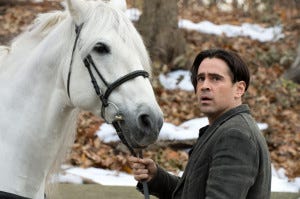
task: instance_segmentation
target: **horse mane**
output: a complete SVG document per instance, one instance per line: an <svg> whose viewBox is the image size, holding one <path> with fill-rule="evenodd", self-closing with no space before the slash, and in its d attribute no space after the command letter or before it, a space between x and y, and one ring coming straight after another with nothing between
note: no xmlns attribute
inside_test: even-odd
<svg viewBox="0 0 300 199"><path fill-rule="evenodd" d="M35 20L30 30L29 31L34 35L42 36L43 37L47 36L50 31L58 24L67 17L67 13L64 11L54 11L49 13L39 14L38 16Z"/></svg>
<svg viewBox="0 0 300 199"><path fill-rule="evenodd" d="M62 11L55 11L47 13L39 14L35 19L31 25L29 25L27 29L12 41L11 46L11 52L12 52L16 49L26 46L26 49L33 49L36 46L54 29L57 25L67 17L67 13ZM30 48L29 47L28 45L30 45Z"/></svg>
<svg viewBox="0 0 300 199"><path fill-rule="evenodd" d="M5 69L5 62L6 58L9 59L9 57L20 57L21 54L23 57L27 57L38 44L61 22L68 16L66 11L55 11L53 12L39 14L36 18L31 25L29 25L25 31L11 41L9 46L0 46L0 69ZM15 60L15 62L17 61L19 60Z"/></svg>

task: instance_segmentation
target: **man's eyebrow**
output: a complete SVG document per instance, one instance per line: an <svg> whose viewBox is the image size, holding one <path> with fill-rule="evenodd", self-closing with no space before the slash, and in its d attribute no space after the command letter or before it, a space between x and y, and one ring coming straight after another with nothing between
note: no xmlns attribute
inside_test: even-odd
<svg viewBox="0 0 300 199"><path fill-rule="evenodd" d="M223 75L216 73L208 73L209 76L216 77L223 77Z"/></svg>
<svg viewBox="0 0 300 199"><path fill-rule="evenodd" d="M208 76L212 76L215 77L213 76L223 77L223 75L216 73L208 73ZM207 74L205 73L200 73L196 76L198 77L199 76L203 76Z"/></svg>

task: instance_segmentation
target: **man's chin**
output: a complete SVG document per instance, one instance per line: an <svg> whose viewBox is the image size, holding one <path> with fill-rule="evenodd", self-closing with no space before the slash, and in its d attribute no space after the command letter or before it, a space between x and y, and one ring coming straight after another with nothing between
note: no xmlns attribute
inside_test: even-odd
<svg viewBox="0 0 300 199"><path fill-rule="evenodd" d="M202 105L200 106L200 110L203 114L207 115L208 114L209 115L213 113L214 112L213 108L207 105Z"/></svg>

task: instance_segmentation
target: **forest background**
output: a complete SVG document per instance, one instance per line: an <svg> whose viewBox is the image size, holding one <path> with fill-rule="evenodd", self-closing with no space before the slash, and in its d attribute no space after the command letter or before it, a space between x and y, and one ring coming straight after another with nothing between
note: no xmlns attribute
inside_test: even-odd
<svg viewBox="0 0 300 199"><path fill-rule="evenodd" d="M244 101L250 105L253 115L257 121L267 123L269 127L263 133L268 144L273 165L277 168L285 168L288 178L300 177L300 88L299 84L300 52L299 42L300 30L300 0L258 0L254 1L246 0L241 4L234 0L229 4L224 0L181 0L159 1L127 0L127 6L140 9L144 14L135 25L141 33L149 50L153 64L153 74L152 83L158 101L164 113L165 121L178 125L185 121L202 116L193 92L180 90L166 90L159 82L159 74L166 73L179 69L189 69L194 57L199 51L210 48L222 48L238 52L248 64L252 75L251 84ZM98 138L95 133L103 123L102 119L88 112L82 112L79 117L76 140L65 163L83 167L96 167L131 172L127 159L129 154L125 147L118 142L110 143L105 143ZM60 0L29 1L23 0L0 0L0 45L9 45L10 41L27 27L39 13L63 9L62 5ZM182 18L191 20L196 23L202 21L207 20L216 24L225 24L240 25L246 22L260 25L264 27L282 26L284 37L276 41L262 42L246 37L232 37L211 35L177 28L177 20ZM144 151L144 156L152 158L169 171L177 172L184 169L189 155L183 150L192 145L196 140L188 140L186 141L162 141L154 144ZM223 11L220 5L226 6L232 10ZM149 32L145 27L158 26ZM159 26L154 22L159 20Z"/></svg>

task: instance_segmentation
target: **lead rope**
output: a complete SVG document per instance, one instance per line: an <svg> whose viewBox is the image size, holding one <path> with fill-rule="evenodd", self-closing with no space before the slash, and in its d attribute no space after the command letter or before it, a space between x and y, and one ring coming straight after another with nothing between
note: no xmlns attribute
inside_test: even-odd
<svg viewBox="0 0 300 199"><path fill-rule="evenodd" d="M148 186L146 181L141 181L143 187L143 191L145 199L149 199L150 197ZM138 157L142 159L143 159L143 157L142 150L139 150Z"/></svg>
<svg viewBox="0 0 300 199"><path fill-rule="evenodd" d="M142 150L138 150L138 153L135 152L133 148L129 145L124 136L121 129L119 124L120 120L115 120L112 124L116 130L117 133L119 137L122 142L129 150L134 157L137 157L143 159L143 157ZM141 184L142 182L144 197L146 199L150 199L150 196L148 186L146 181L142 181ZM119 117L122 118L122 116Z"/></svg>

